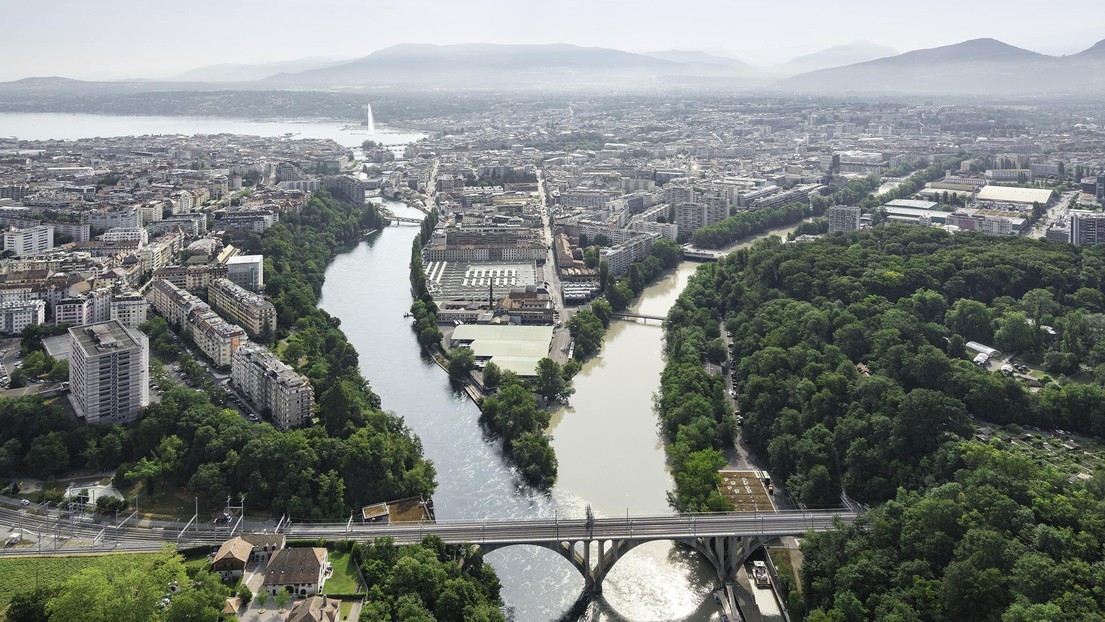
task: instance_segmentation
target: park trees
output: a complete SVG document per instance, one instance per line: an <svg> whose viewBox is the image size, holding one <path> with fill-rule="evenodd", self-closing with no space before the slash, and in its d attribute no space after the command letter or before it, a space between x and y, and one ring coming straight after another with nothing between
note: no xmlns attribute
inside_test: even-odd
<svg viewBox="0 0 1105 622"><path fill-rule="evenodd" d="M586 358L598 352L601 347L603 337L605 330L601 320L593 313L586 311L581 311L570 319L567 325L575 343L575 349L579 357Z"/></svg>
<svg viewBox="0 0 1105 622"><path fill-rule="evenodd" d="M536 379L534 381L534 387L537 394L542 396L549 402L566 400L574 391L572 387L572 379L570 374L573 368L563 367L551 359L546 357L538 362Z"/></svg>
<svg viewBox="0 0 1105 622"><path fill-rule="evenodd" d="M511 374L506 377L498 394L485 398L481 404L480 421L494 434L502 439L505 450L524 480L530 485L544 487L551 485L555 479L557 470L557 461L544 431L549 422L550 414L538 407L536 398L522 382ZM556 377L560 377L561 371L557 365ZM553 366L545 366L551 370Z"/></svg>
<svg viewBox="0 0 1105 622"><path fill-rule="evenodd" d="M370 586L360 620L365 621L416 620L458 622L474 620L484 622L506 622L498 607L501 603L499 582L492 569L484 563L478 553L473 555L468 547L444 545L439 539L428 537L421 544L397 547L388 539L381 539L369 544L354 544L353 554Z"/></svg>
<svg viewBox="0 0 1105 622"><path fill-rule="evenodd" d="M142 622L158 620L214 619L221 609L225 589L206 572L194 580L189 580L181 556L168 549L157 554L138 556L104 556L94 565L77 573L61 584L56 595L45 604L50 622L67 622L73 620L113 622ZM167 612L161 602L164 593L169 593L171 602ZM180 612L171 611L180 602Z"/></svg>
<svg viewBox="0 0 1105 622"><path fill-rule="evenodd" d="M448 365L448 372L451 378L455 380L464 380L473 369L474 371L476 365L474 353L470 347L462 346L453 349L449 352Z"/></svg>

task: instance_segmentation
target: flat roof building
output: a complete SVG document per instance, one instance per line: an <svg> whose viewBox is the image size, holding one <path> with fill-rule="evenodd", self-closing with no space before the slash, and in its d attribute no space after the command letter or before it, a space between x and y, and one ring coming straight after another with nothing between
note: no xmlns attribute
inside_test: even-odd
<svg viewBox="0 0 1105 622"><path fill-rule="evenodd" d="M45 324L45 317L46 303L42 300L27 300L25 301L9 301L0 303L0 332L8 334L20 334L28 324Z"/></svg>
<svg viewBox="0 0 1105 622"><path fill-rule="evenodd" d="M849 206L839 205L828 208L829 233L835 233L840 232L845 233L857 231L860 227L861 209L857 206Z"/></svg>
<svg viewBox="0 0 1105 622"><path fill-rule="evenodd" d="M17 257L41 254L54 247L54 228L48 224L5 232L3 239L5 251L10 251Z"/></svg>
<svg viewBox="0 0 1105 622"><path fill-rule="evenodd" d="M984 202L1029 205L1036 203L1047 205L1051 200L1053 191L1046 189L1024 188L989 185L984 187L978 192L977 201Z"/></svg>
<svg viewBox="0 0 1105 622"><path fill-rule="evenodd" d="M264 259L263 255L242 255L229 258L226 263L227 270L226 277L243 288L255 292L264 291L264 271L263 267Z"/></svg>
<svg viewBox="0 0 1105 622"><path fill-rule="evenodd" d="M149 404L148 343L146 337L136 330L128 329L116 320L68 329L72 344L69 362L70 399L76 411L88 424L109 423L130 423L137 419L142 409Z"/></svg>
<svg viewBox="0 0 1105 622"><path fill-rule="evenodd" d="M503 371L511 371L520 376L529 377L535 376L538 362L543 358L547 357L553 331L553 326L530 326L484 325L465 324L454 328L450 347L467 346L472 349L478 362L484 364L489 361L494 361Z"/></svg>
<svg viewBox="0 0 1105 622"><path fill-rule="evenodd" d="M1105 242L1105 214L1085 212L1081 213L1072 213L1070 217L1071 222L1070 231L1070 242L1076 245L1093 245Z"/></svg>

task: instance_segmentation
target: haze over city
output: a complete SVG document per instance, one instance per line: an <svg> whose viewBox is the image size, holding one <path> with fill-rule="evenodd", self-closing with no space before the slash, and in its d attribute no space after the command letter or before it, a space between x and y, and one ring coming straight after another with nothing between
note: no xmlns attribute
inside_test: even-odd
<svg viewBox="0 0 1105 622"><path fill-rule="evenodd" d="M124 0L91 3L72 0L11 3L4 10L6 21L21 24L0 40L0 54L11 60L0 69L0 80L14 80L32 76L58 76L90 80L139 78L166 79L197 67L223 63L262 63L316 56L350 60L399 43L565 43L638 51L693 49L731 55L758 66L785 62L795 56L862 38L904 52L988 36L1041 53L1059 55L1078 52L1103 37L1095 25L1105 20L1105 4L1060 0L1026 20L1023 12L992 0L967 3L937 0L922 5L858 0L838 3L798 0L783 4L752 1L691 0L677 4L645 4L624 0L543 2L499 0L452 2L439 0L379 1L322 0L306 4L287 0L224 2L209 0L159 6L152 15L146 3Z"/></svg>

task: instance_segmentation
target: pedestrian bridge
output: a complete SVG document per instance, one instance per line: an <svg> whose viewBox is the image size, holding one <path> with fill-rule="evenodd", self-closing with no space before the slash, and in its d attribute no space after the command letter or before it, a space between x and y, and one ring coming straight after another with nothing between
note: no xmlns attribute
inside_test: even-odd
<svg viewBox="0 0 1105 622"><path fill-rule="evenodd" d="M611 569L623 555L637 546L654 541L673 541L698 551L710 561L723 584L734 582L737 571L749 555L768 541L783 536L799 536L808 532L823 532L854 521L858 513L843 509L824 511L742 512L605 518L460 521L442 521L430 523L360 524L352 522L336 525L290 524L284 530L288 538L320 538L370 540L388 536L397 544L417 544L426 536L436 536L448 544L469 545L485 553L511 546L528 545L550 549L567 559L583 576L587 593L601 593L603 581Z"/></svg>
<svg viewBox="0 0 1105 622"><path fill-rule="evenodd" d="M656 316L627 312L613 312L611 315L611 319L626 320L647 323L651 321L652 322L662 323L665 318L661 316Z"/></svg>
<svg viewBox="0 0 1105 622"><path fill-rule="evenodd" d="M420 218L404 217L391 215L385 215L384 218L390 222L399 225L405 224L420 225L424 219Z"/></svg>

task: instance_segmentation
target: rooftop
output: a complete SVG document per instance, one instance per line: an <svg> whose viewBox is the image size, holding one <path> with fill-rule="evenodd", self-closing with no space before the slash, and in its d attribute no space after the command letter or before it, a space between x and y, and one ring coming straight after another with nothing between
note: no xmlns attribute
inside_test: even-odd
<svg viewBox="0 0 1105 622"><path fill-rule="evenodd" d="M452 336L453 343L462 342L470 346L476 357L492 360L505 371L511 371L521 376L535 376L538 361L548 356L548 351L554 327L548 326L474 325L468 324L455 327Z"/></svg>
<svg viewBox="0 0 1105 622"><path fill-rule="evenodd" d="M68 331L76 347L80 348L86 356L95 356L120 350L140 347L140 344L120 322L116 320L69 329Z"/></svg>
<svg viewBox="0 0 1105 622"><path fill-rule="evenodd" d="M1053 191L1046 189L1022 188L990 185L982 188L977 195L978 200L983 201L1009 202L1016 203L1029 203L1038 202L1045 205L1050 199Z"/></svg>

